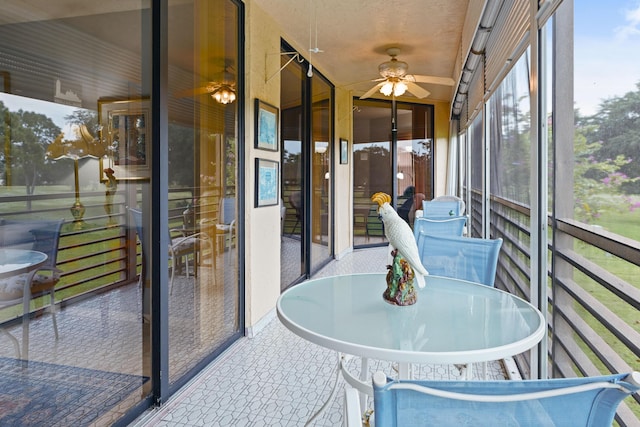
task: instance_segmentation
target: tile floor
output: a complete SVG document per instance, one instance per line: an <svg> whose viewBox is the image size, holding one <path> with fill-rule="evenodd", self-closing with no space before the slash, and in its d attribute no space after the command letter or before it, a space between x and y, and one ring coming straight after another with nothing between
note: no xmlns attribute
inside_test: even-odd
<svg viewBox="0 0 640 427"><path fill-rule="evenodd" d="M342 421L342 403L345 381L338 375L336 391L331 395L332 387L335 381L337 357L334 352L306 341L287 330L274 315L268 325L252 338L241 338L161 407L147 412L135 423L134 427L174 426L303 426L325 401L331 400L327 408L309 426L340 426ZM387 247L353 251L338 261L333 261L313 277L362 272L384 271L387 260ZM454 366L433 365L420 367L419 378L458 378L458 372ZM489 364L489 378L503 379L507 377L504 362L498 361ZM371 370L383 370L392 376L396 376L389 362L371 361ZM359 368L359 361L354 358L350 363L356 373Z"/></svg>

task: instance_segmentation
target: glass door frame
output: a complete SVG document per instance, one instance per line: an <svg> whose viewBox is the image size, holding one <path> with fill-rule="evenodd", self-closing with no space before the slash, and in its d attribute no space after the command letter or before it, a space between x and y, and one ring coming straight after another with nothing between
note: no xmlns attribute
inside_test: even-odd
<svg viewBox="0 0 640 427"><path fill-rule="evenodd" d="M329 154L326 160L329 168L328 204L331 210L328 221L329 235L329 256L316 265L312 265L312 212L313 206L311 206L313 187L312 183L313 175L313 158L312 154L313 132L312 107L312 79L320 78L330 86L331 94L331 100L329 108L331 112L335 111L335 88L331 82L314 69L311 77L308 76L306 71L309 67L309 61L293 49L286 41L281 40L281 52L285 61L297 55L296 60L290 62L289 66L294 64L302 71L299 75L304 76L301 82L301 117L300 124L301 146L300 160L302 164L300 180L302 198L301 239L301 265L300 276L292 282L287 284L282 284L283 290L308 278L313 272L317 271L330 262L334 253L335 239L333 235L334 221L334 157L334 117L332 113L329 125L328 146ZM284 136L280 142L282 155L284 155ZM280 160L284 166L284 159Z"/></svg>

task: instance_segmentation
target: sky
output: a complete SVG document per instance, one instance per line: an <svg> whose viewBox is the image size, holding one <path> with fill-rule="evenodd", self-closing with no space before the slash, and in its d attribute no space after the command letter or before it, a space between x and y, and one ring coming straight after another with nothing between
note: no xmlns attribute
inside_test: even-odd
<svg viewBox="0 0 640 427"><path fill-rule="evenodd" d="M51 119L56 125L60 127L65 134L65 138L71 138L74 136L71 132L70 127L66 122L64 117L71 114L79 108L41 100L8 94L0 93L0 101L4 103L5 107L12 111L17 111L21 109L25 111L31 111L43 114Z"/></svg>
<svg viewBox="0 0 640 427"><path fill-rule="evenodd" d="M636 90L636 83L640 82L640 0L575 0L574 7L575 19L574 80L575 104L583 115L590 115L595 113L599 104L605 99L622 96L628 92Z"/></svg>

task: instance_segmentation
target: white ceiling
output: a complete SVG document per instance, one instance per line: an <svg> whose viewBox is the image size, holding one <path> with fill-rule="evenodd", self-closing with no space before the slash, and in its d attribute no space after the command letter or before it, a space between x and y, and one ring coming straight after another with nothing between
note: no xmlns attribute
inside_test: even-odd
<svg viewBox="0 0 640 427"><path fill-rule="evenodd" d="M398 59L409 64L408 74L456 78L454 69L459 56L464 23L468 9L483 8L484 0L246 0L248 4L248 11L257 6L274 19L282 29L284 40L292 45L336 86L352 90L355 96L362 95L375 84L372 80L378 78L378 65L390 59L385 50L391 47L397 47L401 49ZM91 2L91 12L77 0L56 0L56 7L52 9L47 0L2 0L4 6L0 18L0 23L29 21L40 22L58 17L66 17L68 23L74 22L79 25L84 22L83 15L96 12L96 2ZM451 100L454 87L419 83L431 93L423 102ZM118 0L118 2L102 2L104 15L113 10L135 10L141 0ZM96 32L104 30L101 26L88 28L89 23L84 23L83 31ZM401 100L418 101L410 95L404 95ZM314 53L308 50L317 47L324 52ZM171 0L174 7L184 0ZM120 33L111 31L111 36L114 40ZM374 97L386 98L377 91ZM72 22L71 16L79 16Z"/></svg>
<svg viewBox="0 0 640 427"><path fill-rule="evenodd" d="M353 90L355 95L361 95L375 84L371 80L379 77L377 65L389 59L385 50L390 47L399 47L401 51L397 58L409 64L408 74L427 75L456 78L453 74L457 57L460 53L461 37L469 0L253 0L283 28L285 41L300 49L300 53L337 86ZM437 100L451 101L453 87L420 83L431 93L426 102ZM308 52L310 48L321 48L321 53ZM412 96L406 96L400 99L417 101ZM481 0L470 0L476 2L485 2ZM316 21L317 25L317 45L316 40ZM378 93L376 97L385 97Z"/></svg>

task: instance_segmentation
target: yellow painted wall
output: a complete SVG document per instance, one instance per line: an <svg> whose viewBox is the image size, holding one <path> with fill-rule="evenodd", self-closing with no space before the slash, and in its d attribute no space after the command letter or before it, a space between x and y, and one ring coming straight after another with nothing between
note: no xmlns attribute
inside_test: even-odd
<svg viewBox="0 0 640 427"><path fill-rule="evenodd" d="M254 149L255 97L277 107L280 103L280 80L278 76L266 83L266 76L274 73L280 68L280 32L274 21L250 0L246 5L246 42L245 61L246 69L245 80L246 84L245 113L245 198L246 202L245 219L245 326L250 329L274 308L280 292L280 206L254 207L255 193L255 157L279 161L281 153Z"/></svg>
<svg viewBox="0 0 640 427"><path fill-rule="evenodd" d="M258 98L274 106L280 107L280 78L277 72L280 67L280 39L284 39L300 52L307 51L303 46L296 46L268 15L251 0L247 0L245 4L246 16L246 53L245 144L246 210L244 220L246 225L245 258L245 324L249 334L272 316L280 290L280 206L254 208L255 157L279 161L281 153L259 150L253 148L255 115L254 100ZM347 90L335 88L335 123L333 149L336 154L334 166L335 234L335 254L337 258L352 250L353 219L352 204L352 120L353 94ZM446 173L449 137L449 103L437 102L435 106L435 134L436 195L444 194L446 187ZM349 141L349 161L345 166L339 163L340 137ZM331 81L332 77L314 64L315 68ZM275 76L267 82L267 77Z"/></svg>
<svg viewBox="0 0 640 427"><path fill-rule="evenodd" d="M449 151L449 144L451 139L449 134L450 126L449 120L450 104L446 102L435 102L434 123L435 128L434 145L435 158L434 161L434 197L445 195L447 186L447 175Z"/></svg>
<svg viewBox="0 0 640 427"><path fill-rule="evenodd" d="M352 175L353 160L351 155L353 139L352 131L353 127L353 121L352 108L353 104L351 91L335 88L335 132L334 151L337 155L335 157L335 183L334 187L335 195L335 255L337 259L353 247L353 215L352 190L353 186ZM340 164L340 138L347 139L349 150L348 164L344 165Z"/></svg>

